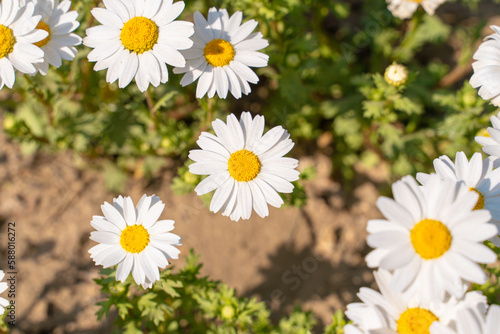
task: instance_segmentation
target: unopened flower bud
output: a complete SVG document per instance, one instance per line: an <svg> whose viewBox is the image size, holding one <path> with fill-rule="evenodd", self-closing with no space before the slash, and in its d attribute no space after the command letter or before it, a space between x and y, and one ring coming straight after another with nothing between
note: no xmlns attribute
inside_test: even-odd
<svg viewBox="0 0 500 334"><path fill-rule="evenodd" d="M394 63L388 67L387 68L384 75L385 80L390 84L396 87L398 87L402 85L407 82L408 76L408 72L405 66L398 64Z"/></svg>

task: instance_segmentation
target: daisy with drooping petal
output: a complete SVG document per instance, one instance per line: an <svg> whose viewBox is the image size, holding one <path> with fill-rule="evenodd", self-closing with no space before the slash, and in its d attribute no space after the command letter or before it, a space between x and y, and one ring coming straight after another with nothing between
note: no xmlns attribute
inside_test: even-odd
<svg viewBox="0 0 500 334"><path fill-rule="evenodd" d="M490 159L482 160L481 153L475 153L469 162L464 152L456 152L455 164L446 156L442 156L438 159L435 159L433 163L437 174L443 179L450 179L458 182L463 181L470 191L475 192L480 196L473 210L481 209L485 209L489 211L492 217L491 222L495 224L500 231L500 169L493 170L493 165ZM429 174L421 173L417 173L417 179L421 184L425 185L430 176ZM498 246L500 239L496 235L492 241Z"/></svg>
<svg viewBox="0 0 500 334"><path fill-rule="evenodd" d="M431 302L420 301L419 294L407 294L394 291L391 285L394 277L387 271L381 269L373 273L380 291L380 293L369 288L361 288L358 296L362 302L347 305L346 316L354 322L344 327L345 334L372 334L376 333L393 334L436 334L430 329L436 322L445 328L452 328L456 325L457 313L466 309L486 310L486 297L479 292L468 292L461 300L453 297L443 300L435 300ZM485 333L483 332L471 332L468 334L477 333Z"/></svg>
<svg viewBox="0 0 500 334"><path fill-rule="evenodd" d="M154 282L160 279L158 268L164 268L169 264L168 259L177 259L180 252L175 246L180 246L182 238L170 232L174 227L174 220L158 220L164 208L162 201L156 195L148 196L144 195L135 208L130 197L120 197L113 199L113 206L106 202L101 206L104 216L93 216L91 224L97 231L92 231L90 239L99 243L88 251L97 265L101 265L105 268L118 264L116 275L117 280L124 282L131 271L134 281L146 288L150 288Z"/></svg>
<svg viewBox="0 0 500 334"><path fill-rule="evenodd" d="M418 292L424 300L443 299L446 292L458 298L464 293L463 285L472 282L482 284L487 281L487 276L482 268L476 263L492 263L496 261L496 254L482 243L498 234L496 226L489 223L492 215L486 210L473 210L479 198L477 193L469 190L463 182L458 182L448 179L441 179L437 174L432 174L427 179L424 186L420 187L410 175L392 185L394 200L386 197L380 197L377 201L377 206L386 219L369 220L367 228L368 232L367 244L376 249L367 255L366 260L369 267L378 267L395 272L391 283L396 291Z"/></svg>
<svg viewBox="0 0 500 334"><path fill-rule="evenodd" d="M288 132L280 126L276 126L263 135L264 129L264 116L258 116L253 119L249 112L243 112L239 122L233 113L227 117L227 124L219 119L215 120L212 125L216 135L203 132L197 142L202 150L191 150L188 157L196 162L189 166L189 171L194 174L201 175L209 175L194 189L199 196L216 190L210 205L210 210L216 213L220 210L224 216L230 216L231 220L249 219L253 208L260 217L266 217L269 213L267 203L278 208L284 203L278 192L291 193L294 187L290 182L298 179L299 173L295 168L298 164L297 159L282 157L289 152L294 145Z"/></svg>
<svg viewBox="0 0 500 334"><path fill-rule="evenodd" d="M59 0L22 0L21 4L28 2L33 2L35 6L35 14L41 15L41 19L36 28L47 32L49 36L34 44L44 50L44 61L35 65L36 69L43 75L47 74L49 64L57 68L62 65L62 59L67 60L73 60L76 55L77 51L74 46L80 45L83 39L72 32L79 27L80 23L77 21L78 13L75 11L68 12L71 6L71 0L64 0L59 3Z"/></svg>
<svg viewBox="0 0 500 334"><path fill-rule="evenodd" d="M46 31L35 29L41 17L38 15L34 15L34 4L30 3L20 9L19 0L3 0L0 4L0 90L5 85L11 89L15 81L15 69L23 73L32 74L37 71L33 64L44 62L43 61L44 52L39 47L33 44L44 39L48 34Z"/></svg>
<svg viewBox="0 0 500 334"><path fill-rule="evenodd" d="M226 98L229 90L235 98L240 98L242 94L248 95L251 91L249 83L257 83L260 79L249 67L265 67L268 63L269 56L258 51L268 46L268 42L260 32L252 33L258 23L254 20L250 20L241 25L242 13L238 11L230 17L225 9L210 8L207 21L199 11L194 14L195 26L195 33L192 38L194 44L192 48L182 52L187 60L186 65L174 68L174 73L185 73L181 81L181 86L186 86L199 79L196 92L196 98L202 98L206 93L210 99L217 93L220 98Z"/></svg>
<svg viewBox="0 0 500 334"><path fill-rule="evenodd" d="M388 8L392 13L396 17L403 19L411 18L416 10L421 5L424 10L430 15L434 15L435 10L443 3L448 0L387 0L388 4L389 2Z"/></svg>
<svg viewBox="0 0 500 334"><path fill-rule="evenodd" d="M500 305L491 305L486 316L483 311L481 305L478 307L473 307L472 305L458 311L455 321L456 325L452 328L444 326L440 323L433 323L430 328L431 334L470 334L474 333L483 334L496 334L500 333Z"/></svg>
<svg viewBox="0 0 500 334"><path fill-rule="evenodd" d="M475 88L479 88L478 94L485 100L491 100L492 104L496 106L500 106L500 80L499 78L500 72L499 68L500 64L500 57L499 53L500 43L500 27L494 25L489 27L494 30L494 33L486 37L483 43L479 47L473 56L473 59L477 61L472 64L474 73L470 79L471 86Z"/></svg>
<svg viewBox="0 0 500 334"><path fill-rule="evenodd" d="M84 44L95 49L88 54L89 61L97 61L94 67L96 71L107 69L106 81L113 84L117 79L120 88L126 87L134 78L139 89L145 91L150 83L155 87L168 81L168 72L166 64L183 67L186 62L184 56L178 51L188 49L194 44L189 37L194 33L193 23L183 21L174 21L183 11L185 5L182 0L172 4L172 0L102 0L106 8L92 8L92 15L103 25L90 28L86 30L87 35L84 39Z"/></svg>
<svg viewBox="0 0 500 334"><path fill-rule="evenodd" d="M4 314L5 308L9 305L9 301L4 298L0 297L0 315ZM0 294L7 290L8 286L7 282L0 282ZM4 271L2 270L0 270L0 281L2 281L5 275Z"/></svg>

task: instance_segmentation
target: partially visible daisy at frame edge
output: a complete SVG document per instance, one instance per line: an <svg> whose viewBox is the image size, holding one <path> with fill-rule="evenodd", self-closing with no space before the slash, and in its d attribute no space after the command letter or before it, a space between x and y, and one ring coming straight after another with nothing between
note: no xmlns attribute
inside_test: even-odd
<svg viewBox="0 0 500 334"><path fill-rule="evenodd" d="M35 14L41 15L41 19L36 28L47 32L48 36L34 44L44 50L44 62L35 64L37 71L44 75L48 73L49 64L57 68L62 65L62 59L72 61L75 57L78 49L74 48L82 43L82 38L72 32L78 28L80 24L77 20L78 14L76 11L69 11L72 4L70 0L64 0L60 3L59 0L21 0L21 6L28 2L32 2L35 6Z"/></svg>
<svg viewBox="0 0 500 334"><path fill-rule="evenodd" d="M482 243L498 234L496 226L490 223L491 215L487 210L473 210L479 198L478 194L469 190L463 182L458 182L448 179L441 179L437 174L431 174L424 186L419 186L413 177L407 176L394 183L392 187L394 198L380 197L377 201L377 206L386 219L369 220L367 227L368 233L367 242L369 246L375 249L367 255L366 260L369 268L379 267L394 272L391 284L396 291L420 294L423 300L443 299L446 293L459 298L463 295L464 287L470 283L484 284L487 280L487 275L478 263L494 263L498 256Z"/></svg>
<svg viewBox="0 0 500 334"><path fill-rule="evenodd" d="M217 93L220 98L226 98L228 91L236 98L249 94L251 90L249 83L255 84L260 80L250 67L267 67L269 56L257 51L269 46L268 42L260 32L252 33L258 24L254 19L250 20L242 24L242 12L238 11L229 17L227 10L213 7L209 10L207 19L199 12L194 13L195 33L191 38L194 42L193 47L182 52L187 61L185 66L179 66L173 69L174 73L185 73L181 81L181 86L186 86L197 80L196 98L202 98L206 93L210 99Z"/></svg>
<svg viewBox="0 0 500 334"><path fill-rule="evenodd" d="M500 64L500 27L493 25L489 27L494 31L494 33L486 37L473 56L474 62L472 66L474 72L469 81L469 82L473 88L479 88L478 93L484 100L491 100L491 103L496 106L500 106L500 80L499 78L500 72L499 68Z"/></svg>
<svg viewBox="0 0 500 334"><path fill-rule="evenodd" d="M429 15L434 15L435 10L443 3L448 0L386 0L388 4L388 8L394 16L403 19L407 19L412 17L414 13L420 5Z"/></svg>
<svg viewBox="0 0 500 334"><path fill-rule="evenodd" d="M34 64L43 62L44 53L39 47L33 44L44 39L48 34L47 32L36 28L41 18L40 15L34 15L34 3L29 3L20 9L19 0L3 0L0 4L0 90L5 85L11 89L15 81L15 70L27 74L33 74L37 72Z"/></svg>
<svg viewBox="0 0 500 334"><path fill-rule="evenodd" d="M168 259L177 259L180 252L175 246L181 246L182 238L170 232L174 229L174 220L158 220L165 206L158 196L149 196L143 195L135 209L131 197L120 197L113 199L113 205L106 202L101 207L104 216L93 216L91 224L97 231L91 232L90 239L99 243L88 251L97 265L101 265L105 268L117 265L116 280L124 282L131 272L135 282L145 288L150 288L154 282L160 279L159 268L164 268L169 264Z"/></svg>
<svg viewBox="0 0 500 334"><path fill-rule="evenodd" d="M189 171L194 174L209 176L198 184L195 190L199 196L215 190L210 206L210 210L215 213L220 210L223 216L228 216L234 221L249 219L253 209L259 216L263 218L269 215L268 204L278 208L284 203L278 192L291 193L294 187L291 182L299 179L299 173L296 169L299 160L283 156L293 148L294 144L288 132L280 126L276 126L264 134L264 117L258 115L253 118L249 112L243 112L239 121L233 113L227 117L227 124L219 119L212 122L215 135L203 131L197 142L201 149L190 151L189 158L195 162L189 166Z"/></svg>
<svg viewBox="0 0 500 334"><path fill-rule="evenodd" d="M475 153L472 157L469 162L464 152L456 152L455 162L446 156L441 156L433 162L436 173L443 179L450 179L456 182L463 181L470 191L477 193L480 196L473 210L483 209L488 210L492 217L491 223L495 224L500 231L500 169L493 170L493 162L488 158L482 159L481 153ZM421 173L417 173L416 179L423 185L425 185L430 176L429 174ZM500 238L496 236L491 240L496 246L500 246Z"/></svg>
<svg viewBox="0 0 500 334"><path fill-rule="evenodd" d="M110 84L118 80L119 88L124 88L134 79L140 91L144 92L150 84L156 87L168 81L168 72L167 65L182 67L186 64L185 57L178 51L188 49L193 45L193 41L189 38L194 32L193 23L185 21L175 20L181 13L185 6L183 1L172 2L172 0L102 0L106 8L92 8L92 15L103 25L92 27L86 30L87 35L83 41L84 45L95 49L88 54L89 61L96 62L94 70L98 71L107 69L106 80Z"/></svg>
<svg viewBox="0 0 500 334"><path fill-rule="evenodd" d="M487 128L485 132L483 128L481 135L475 136L475 141L482 146L483 151L491 157L489 157L493 162L493 168L497 168L500 167L500 112L496 115L491 115L490 119L492 126Z"/></svg>
<svg viewBox="0 0 500 334"><path fill-rule="evenodd" d="M486 316L481 309L472 306L459 310L455 319L456 325L454 328L446 327L439 323L432 324L430 328L432 334L470 334L474 333L487 334L496 334L500 333L500 305L490 305Z"/></svg>
<svg viewBox="0 0 500 334"><path fill-rule="evenodd" d="M3 270L0 270L0 294L4 292L8 287L8 283L3 281L2 281L5 276L5 274ZM0 297L0 315L4 314L5 308L9 305L9 301L2 297Z"/></svg>
<svg viewBox="0 0 500 334"><path fill-rule="evenodd" d="M466 309L473 309L483 314L486 310L486 297L477 291L466 293L463 298L458 299L450 296L445 300L422 301L418 293L414 294L401 293L394 290L392 286L393 275L387 271L380 269L373 273L380 292L367 288L361 288L357 295L362 302L348 304L345 315L354 322L343 327L345 334L371 334L375 333L394 334L436 334L429 328L437 321L443 328L452 328L456 325L457 313ZM469 332L478 334L484 332Z"/></svg>

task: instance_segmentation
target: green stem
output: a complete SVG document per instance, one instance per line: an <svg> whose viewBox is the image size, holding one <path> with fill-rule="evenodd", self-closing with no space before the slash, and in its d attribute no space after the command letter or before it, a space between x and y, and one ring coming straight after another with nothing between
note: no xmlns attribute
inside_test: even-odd
<svg viewBox="0 0 500 334"><path fill-rule="evenodd" d="M34 83L29 75L24 76L26 80L32 87L30 90L40 103L44 105L48 112L48 115L49 123L52 127L54 124L54 118L53 113L54 115L54 110L51 104L36 87L36 84Z"/></svg>
<svg viewBox="0 0 500 334"><path fill-rule="evenodd" d="M415 13L412 18L412 20L410 28L407 32L403 40L400 45L400 48L404 48L407 47L408 43L410 43L414 37L417 30L418 26L422 23L424 15L426 15L424 11L420 8L415 12Z"/></svg>
<svg viewBox="0 0 500 334"><path fill-rule="evenodd" d="M147 89L144 93L146 101L147 106L149 111L151 120L153 121L153 125L154 129L157 129L158 127L158 122L157 115L156 111L154 107L155 104L154 104L150 90L150 86L149 85Z"/></svg>
<svg viewBox="0 0 500 334"><path fill-rule="evenodd" d="M215 101L215 97L213 98L209 98L207 104L207 113L206 124L207 128L211 124L213 116L213 112Z"/></svg>

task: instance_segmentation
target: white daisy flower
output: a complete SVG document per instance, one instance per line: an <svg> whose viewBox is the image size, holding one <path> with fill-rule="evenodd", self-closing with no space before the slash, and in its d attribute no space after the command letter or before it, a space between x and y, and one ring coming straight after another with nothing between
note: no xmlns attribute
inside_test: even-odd
<svg viewBox="0 0 500 334"><path fill-rule="evenodd" d="M44 53L39 47L33 44L44 39L48 34L46 31L35 29L41 17L38 15L34 15L34 5L29 3L21 9L19 5L19 0L3 0L0 4L0 90L5 85L11 89L15 81L15 69L23 73L31 74L36 73L36 69L33 64L43 62Z"/></svg>
<svg viewBox="0 0 500 334"><path fill-rule="evenodd" d="M9 305L9 301L4 298L0 297L0 315L4 314L5 308ZM0 282L0 294L4 292L8 287L8 283L6 282ZM0 270L0 281L2 281L5 275L4 271L2 270Z"/></svg>
<svg viewBox="0 0 500 334"><path fill-rule="evenodd" d="M499 49L500 47L500 26L490 26L494 31L494 33L486 37L473 56L473 59L477 61L472 64L474 73L470 79L471 86L475 88L480 88L478 93L484 100L490 100L496 106L500 106L500 79L497 78L500 73L499 67L500 63Z"/></svg>
<svg viewBox="0 0 500 334"><path fill-rule="evenodd" d="M267 203L278 208L284 203L278 192L291 193L294 187L290 182L298 179L299 173L295 168L299 164L296 159L284 157L295 145L289 137L289 133L280 126L276 126L263 135L264 129L264 116L258 116L253 119L249 112L243 112L240 121L232 114L227 117L227 124L219 119L215 120L212 125L216 135L203 132L197 142L202 150L191 150L188 157L196 162L189 166L189 171L194 174L203 175L209 175L195 189L198 195L206 194L216 189L210 205L210 210L216 213L220 210L224 216L230 216L231 220L249 219L253 208L260 217L266 217L269 213Z"/></svg>
<svg viewBox="0 0 500 334"><path fill-rule="evenodd" d="M164 208L162 201L156 195L148 196L144 195L135 208L130 197L120 197L113 199L113 206L106 202L101 206L104 216L93 216L91 224L97 231L91 232L90 239L99 243L88 251L97 265L101 265L105 268L118 264L116 275L117 280L124 282L132 271L133 280L145 288L150 288L160 277L158 268L164 268L169 264L168 259L177 259L180 252L175 246L180 246L182 238L169 232L174 228L174 220L158 220Z"/></svg>
<svg viewBox="0 0 500 334"><path fill-rule="evenodd" d="M494 223L500 231L500 169L493 170L493 164L490 159L482 160L481 153L475 153L469 162L464 152L456 152L455 164L446 156L442 156L438 159L435 159L433 163L437 174L443 179L450 179L456 182L463 181L468 188L478 194L479 198L473 210L483 209L488 210L492 217L491 223ZM417 180L424 186L430 177L430 174L421 173L417 173ZM497 246L500 245L498 236L495 236L493 241Z"/></svg>
<svg viewBox="0 0 500 334"><path fill-rule="evenodd" d="M168 81L168 72L166 64L183 67L186 62L184 56L178 51L188 49L194 44L189 37L194 33L193 23L183 21L174 21L181 13L185 6L183 0L172 4L172 0L102 0L106 8L92 8L92 14L103 25L90 28L86 30L87 35L84 39L84 45L95 49L88 54L89 61L97 61L93 69L97 71L108 69L106 79L110 84L117 80L120 88L126 87L134 78L139 89L145 91L150 83L155 87Z"/></svg>
<svg viewBox="0 0 500 334"><path fill-rule="evenodd" d="M394 334L436 334L430 329L436 322L445 328L452 328L456 325L457 313L466 309L486 310L486 298L478 291L466 293L463 299L449 298L445 300L435 300L431 302L421 301L418 293L411 295L394 291L392 285L393 277L388 271L380 270L373 273L380 290L380 293L369 288L361 288L358 296L362 302L347 305L346 316L354 322L344 327L345 334L371 334L375 333ZM469 332L469 334L485 332Z"/></svg>
<svg viewBox="0 0 500 334"><path fill-rule="evenodd" d="M79 27L80 23L77 21L78 13L75 11L68 12L71 6L71 0L63 0L60 4L58 0L21 0L21 5L27 2L33 2L35 6L35 14L41 15L41 19L36 28L47 32L49 36L34 44L44 50L44 62L35 65L36 69L43 75L47 74L49 64L57 68L62 65L62 59L69 60L73 60L77 52L75 46L82 44L82 38L72 32Z"/></svg>
<svg viewBox="0 0 500 334"><path fill-rule="evenodd" d="M417 8L421 5L426 12L430 15L434 15L435 10L443 3L448 0L387 0L387 3L389 3L388 8L392 13L396 17L403 19L407 19L412 17Z"/></svg>
<svg viewBox="0 0 500 334"><path fill-rule="evenodd" d="M482 284L487 281L487 275L477 263L492 263L496 261L496 254L482 243L498 234L496 226L489 223L491 216L487 210L473 210L480 196L475 192L469 191L463 182L456 182L449 179L442 180L438 175L432 174L421 188L411 176L407 176L392 185L395 200L381 196L377 201L377 206L387 219L370 220L367 227L368 233L367 244L376 249L367 255L366 260L369 267L378 267L395 272L391 283L396 291L411 291L420 293L425 300L443 299L446 291L459 299L464 293L463 285L472 282Z"/></svg>
<svg viewBox="0 0 500 334"><path fill-rule="evenodd" d="M500 305L491 305L486 316L481 307L477 308L469 307L458 311L455 321L456 325L452 328L445 326L437 322L432 324L430 328L431 334L470 334L474 333L483 334L496 334L500 333Z"/></svg>
<svg viewBox="0 0 500 334"><path fill-rule="evenodd" d="M226 98L229 89L235 98L240 98L242 94L248 95L251 90L248 83L257 83L260 79L249 67L265 67L268 63L269 56L257 51L268 46L268 42L260 32L252 33L258 23L254 20L250 20L241 25L242 12L238 11L230 17L225 9L210 8L208 15L208 22L199 11L194 14L195 26L195 33L192 38L194 44L192 48L182 52L187 60L186 65L174 68L174 73L186 73L181 80L181 85L186 86L199 79L196 92L196 98L202 98L206 93L210 99L217 93L220 98Z"/></svg>

